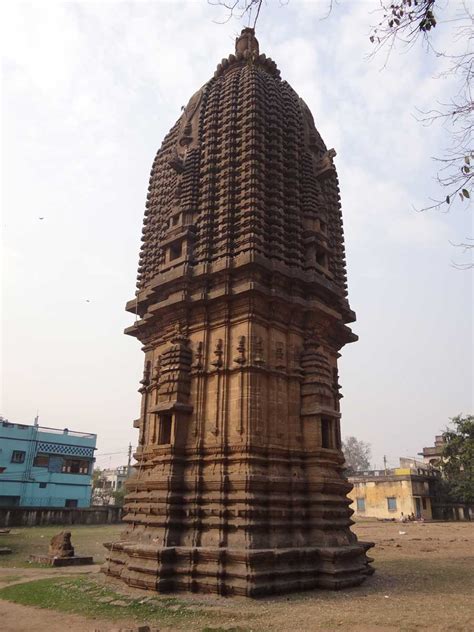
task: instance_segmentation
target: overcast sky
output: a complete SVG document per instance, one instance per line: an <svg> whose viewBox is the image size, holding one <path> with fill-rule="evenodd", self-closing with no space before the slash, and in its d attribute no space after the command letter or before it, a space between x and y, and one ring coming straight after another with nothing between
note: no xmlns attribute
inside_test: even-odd
<svg viewBox="0 0 474 632"><path fill-rule="evenodd" d="M3 7L2 270L2 387L0 412L12 421L30 424L39 409L41 425L97 432L99 467L124 463L128 443L136 444L137 434L131 423L139 415L138 383L142 376L143 356L138 341L121 333L133 320L123 309L134 293L142 221L150 167L157 149L192 94L211 77L221 58L234 51L234 39L242 25L236 21L217 26L220 11L202 0L169 2L13 3ZM472 273L455 269L451 262L464 259L450 244L473 236L472 211L466 204L449 214L415 212L435 193L433 160L447 143L443 128L425 127L416 120L416 111L448 99L452 87L448 79L436 79L441 63L418 47L407 54L394 53L383 70L383 58L368 61L370 25L377 21L374 2L340 2L324 20L328 2L291 2L281 9L276 0L262 12L257 31L261 51L276 61L284 77L308 104L327 146L336 148L345 228L350 303L359 318L353 327L361 340L344 348L340 364L344 436L353 435L372 444L374 465L381 467L384 453L392 465L401 456L412 456L431 443L453 415L472 412ZM434 29L439 47L452 40L452 22ZM462 5L451 2L442 19L455 17Z"/></svg>

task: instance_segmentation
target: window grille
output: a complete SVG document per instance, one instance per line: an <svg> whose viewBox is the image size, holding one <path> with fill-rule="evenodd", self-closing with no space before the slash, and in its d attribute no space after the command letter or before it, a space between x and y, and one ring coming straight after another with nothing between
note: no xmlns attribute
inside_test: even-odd
<svg viewBox="0 0 474 632"><path fill-rule="evenodd" d="M11 462L14 463L24 463L25 459L25 451L21 451L15 450L12 453Z"/></svg>

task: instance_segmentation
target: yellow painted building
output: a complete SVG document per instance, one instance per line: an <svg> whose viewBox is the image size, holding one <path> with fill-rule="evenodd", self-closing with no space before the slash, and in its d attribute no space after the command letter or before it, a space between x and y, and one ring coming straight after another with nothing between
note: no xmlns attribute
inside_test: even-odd
<svg viewBox="0 0 474 632"><path fill-rule="evenodd" d="M401 465L405 465L405 467L383 470L374 470L359 472L348 478L354 486L348 497L353 501L352 507L357 517L373 517L383 519L399 519L403 516L408 516L413 513L417 518L432 519L432 503L435 493L436 482L440 479L439 471L425 464L401 458Z"/></svg>

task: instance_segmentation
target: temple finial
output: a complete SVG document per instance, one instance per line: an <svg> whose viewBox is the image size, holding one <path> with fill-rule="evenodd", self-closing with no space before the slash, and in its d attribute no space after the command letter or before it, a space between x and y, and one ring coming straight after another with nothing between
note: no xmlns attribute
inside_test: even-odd
<svg viewBox="0 0 474 632"><path fill-rule="evenodd" d="M255 29L248 27L243 29L240 36L236 40L235 50L236 54L240 53L244 55L247 50L249 54L254 52L258 57L259 53L259 45L258 41L255 36Z"/></svg>

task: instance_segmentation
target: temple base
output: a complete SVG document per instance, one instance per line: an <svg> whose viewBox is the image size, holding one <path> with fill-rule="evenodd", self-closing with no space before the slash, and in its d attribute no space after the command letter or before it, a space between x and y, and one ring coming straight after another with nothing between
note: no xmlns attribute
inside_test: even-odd
<svg viewBox="0 0 474 632"><path fill-rule="evenodd" d="M370 564L373 560L365 554L374 543L362 542L346 546L279 549L237 550L222 548L187 548L183 547L157 548L149 545L131 544L124 541L105 545L109 550L108 560L102 569L105 574L119 578L130 586L164 593L175 592L202 592L223 595L239 595L253 597L321 588L336 590L359 585L374 571Z"/></svg>

